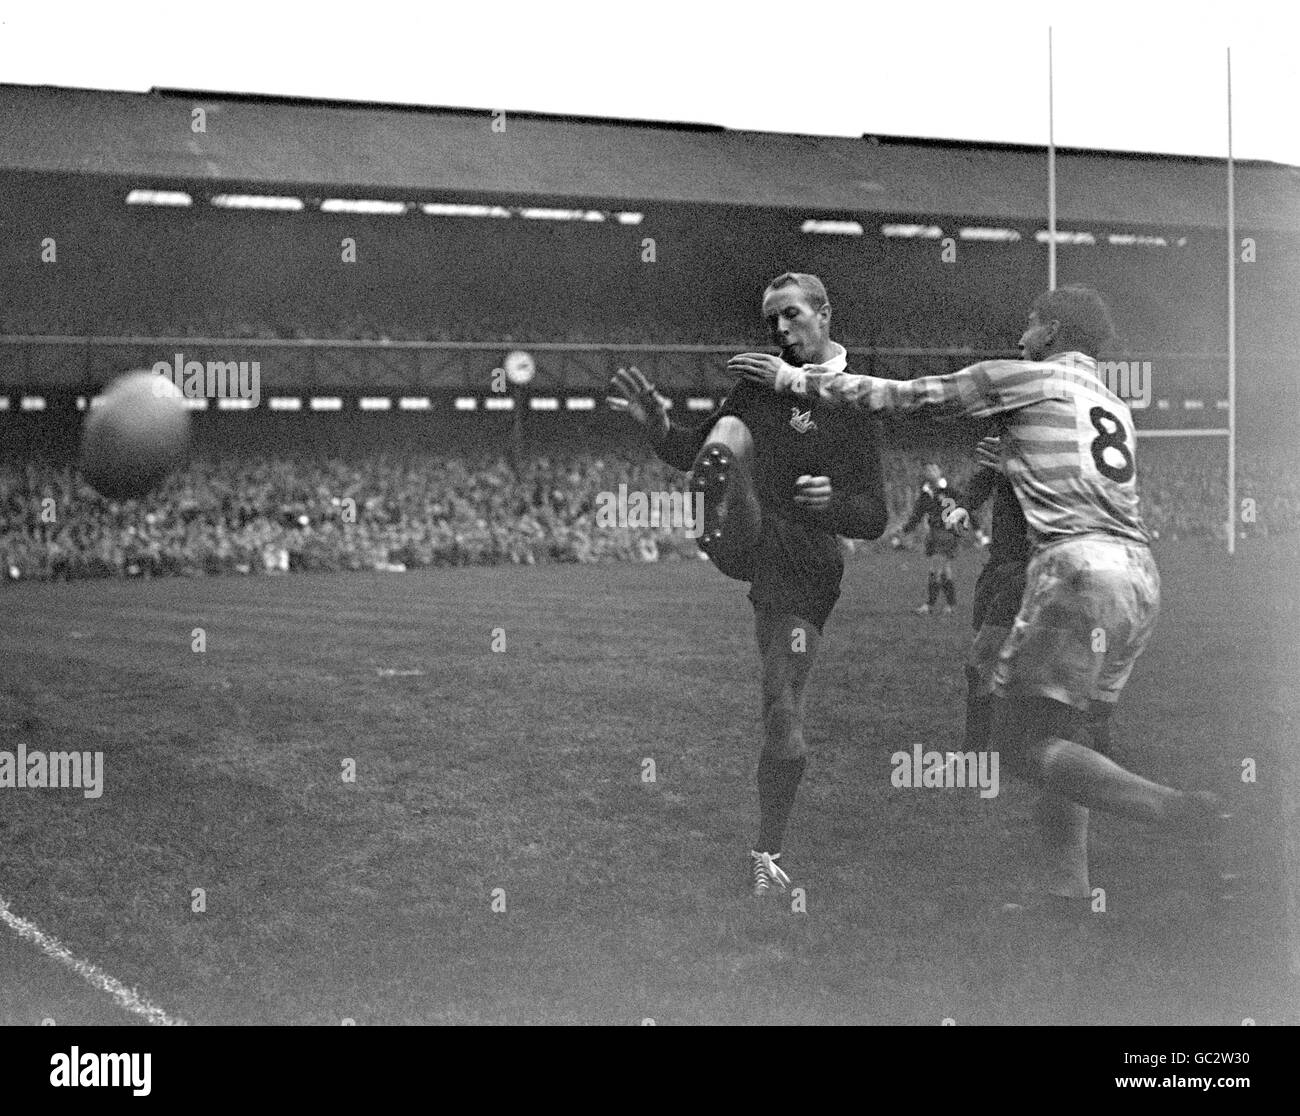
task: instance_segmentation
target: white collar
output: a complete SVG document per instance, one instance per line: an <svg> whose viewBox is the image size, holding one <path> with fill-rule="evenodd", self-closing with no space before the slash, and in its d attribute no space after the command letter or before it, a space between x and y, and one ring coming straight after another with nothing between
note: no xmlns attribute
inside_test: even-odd
<svg viewBox="0 0 1300 1116"><path fill-rule="evenodd" d="M845 372L847 365L847 350L839 343L831 342L831 346L833 355L826 361L817 365L805 364L801 367L807 368L814 367L833 372Z"/></svg>

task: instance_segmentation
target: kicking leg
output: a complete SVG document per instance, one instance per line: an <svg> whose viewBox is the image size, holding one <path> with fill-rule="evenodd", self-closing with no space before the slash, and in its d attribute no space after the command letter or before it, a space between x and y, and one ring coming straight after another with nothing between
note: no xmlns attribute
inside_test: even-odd
<svg viewBox="0 0 1300 1116"><path fill-rule="evenodd" d="M703 528L699 543L701 549L722 573L737 580L751 580L753 573L753 553L761 532L761 512L754 486L752 468L754 448L751 432L742 420L734 416L725 416L716 422L692 467L690 485L692 492L701 494L703 505Z"/></svg>
<svg viewBox="0 0 1300 1116"><path fill-rule="evenodd" d="M1013 761L1020 773L1046 790L1055 792L1082 806L1097 808L1142 822L1201 832L1211 829L1219 814L1213 795L1185 793L1141 777L1083 745L1063 737L1063 723L1069 720L1068 708L1047 698L1016 699L999 698L996 703L994 737L1011 740L1017 723L1029 726L1021 747L1012 746Z"/></svg>

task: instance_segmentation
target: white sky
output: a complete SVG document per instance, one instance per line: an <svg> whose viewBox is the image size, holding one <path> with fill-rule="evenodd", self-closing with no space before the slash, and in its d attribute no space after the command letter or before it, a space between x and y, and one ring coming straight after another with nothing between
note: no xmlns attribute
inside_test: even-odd
<svg viewBox="0 0 1300 1116"><path fill-rule="evenodd" d="M1055 27L1056 139L1060 145L1224 156L1226 152L1225 49L1232 46L1235 155L1300 164L1300 87L1295 0L1233 0L1216 4L1100 0L895 3L882 13L865 0L724 0L580 3L567 0L472 0L399 4L383 0L286 5L230 0L213 6L144 0L128 5L0 0L0 81L142 91L157 86L702 122L772 131L856 135L862 132L1045 144L1047 135L1047 26Z"/></svg>

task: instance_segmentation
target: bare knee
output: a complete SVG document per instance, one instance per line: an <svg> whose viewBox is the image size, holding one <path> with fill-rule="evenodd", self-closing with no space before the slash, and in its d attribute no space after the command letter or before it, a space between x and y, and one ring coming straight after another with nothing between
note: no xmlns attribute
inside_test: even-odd
<svg viewBox="0 0 1300 1116"><path fill-rule="evenodd" d="M735 416L724 416L715 423L709 434L708 441L725 443L733 452L744 455L750 453L753 448L753 440L751 432L743 420Z"/></svg>

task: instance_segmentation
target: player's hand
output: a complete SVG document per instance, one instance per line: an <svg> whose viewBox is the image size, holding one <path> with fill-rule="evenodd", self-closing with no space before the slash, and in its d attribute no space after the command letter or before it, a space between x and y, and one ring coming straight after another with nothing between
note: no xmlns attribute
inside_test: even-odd
<svg viewBox="0 0 1300 1116"><path fill-rule="evenodd" d="M634 367L629 369L619 368L610 380L610 393L605 400L611 410L628 414L634 421L649 428L652 433L661 436L667 434L669 428L668 409L669 400L660 394L639 369Z"/></svg>
<svg viewBox="0 0 1300 1116"><path fill-rule="evenodd" d="M1003 469L1000 452L1000 436L996 435L982 438L975 449L975 458L978 465L1002 473Z"/></svg>
<svg viewBox="0 0 1300 1116"><path fill-rule="evenodd" d="M954 503L942 512L941 519L944 527L958 535L964 535L971 527L971 519L969 510Z"/></svg>
<svg viewBox="0 0 1300 1116"><path fill-rule="evenodd" d="M781 358L770 354L758 353L744 353L732 357L728 362L728 372L738 379L757 383L772 389L776 387L778 371L786 364Z"/></svg>
<svg viewBox="0 0 1300 1116"><path fill-rule="evenodd" d="M832 488L829 477L803 475L796 480L794 502L797 506L816 511L824 510L831 504Z"/></svg>

